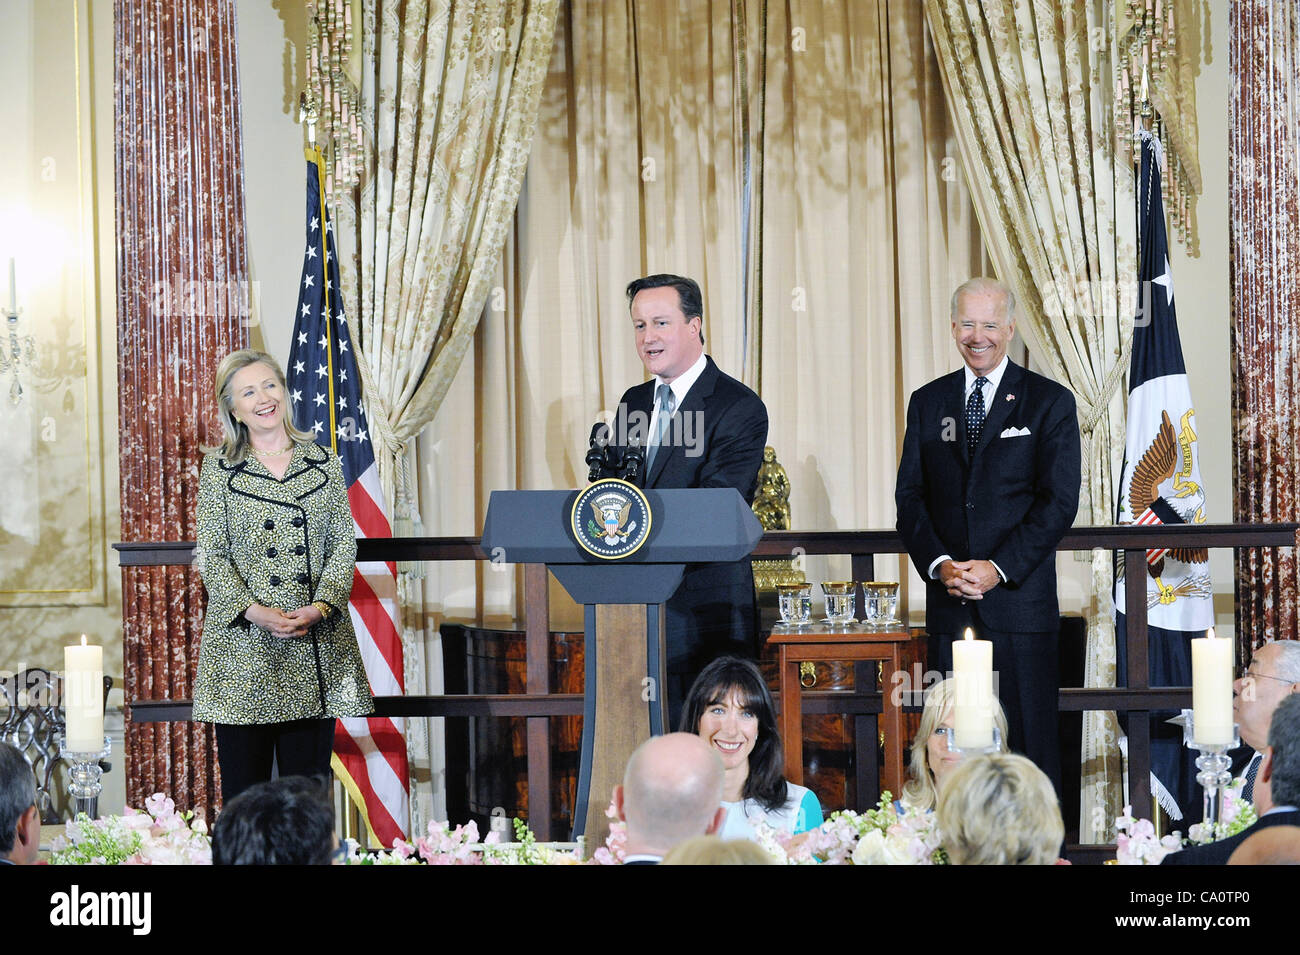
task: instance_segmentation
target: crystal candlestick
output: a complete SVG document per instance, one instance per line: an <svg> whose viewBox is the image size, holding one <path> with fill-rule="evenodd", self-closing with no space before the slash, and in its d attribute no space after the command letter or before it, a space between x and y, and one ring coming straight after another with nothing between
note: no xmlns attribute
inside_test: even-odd
<svg viewBox="0 0 1300 955"><path fill-rule="evenodd" d="M69 791L75 801L77 815L84 812L92 819L98 817L97 809L98 797L102 789L101 779L103 771L99 761L111 755L111 739L105 735L102 748L99 752L71 751L67 748L66 734L61 733L58 740L61 759L68 761L70 768Z"/></svg>
<svg viewBox="0 0 1300 955"><path fill-rule="evenodd" d="M1238 725L1233 725L1232 740L1223 743L1205 744L1196 740L1192 709L1182 709L1185 746L1200 751L1201 755L1195 761L1199 771L1196 778L1203 788L1204 824L1211 832L1215 832L1222 819L1223 793L1232 780L1230 770L1231 760L1226 752L1240 745Z"/></svg>

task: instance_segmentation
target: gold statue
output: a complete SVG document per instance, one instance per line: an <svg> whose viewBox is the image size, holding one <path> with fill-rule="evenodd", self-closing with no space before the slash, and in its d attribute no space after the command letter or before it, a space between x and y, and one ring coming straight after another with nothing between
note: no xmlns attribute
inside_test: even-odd
<svg viewBox="0 0 1300 955"><path fill-rule="evenodd" d="M758 486L752 508L765 530L789 530L791 526L790 493L790 483L784 467L777 461L774 448L768 446L764 448L763 461L758 472Z"/></svg>
<svg viewBox="0 0 1300 955"><path fill-rule="evenodd" d="M765 531L791 530L790 482L784 468L777 460L774 448L767 446L764 450L763 461L758 472L758 486L752 508ZM802 569L796 569L792 558L772 560L753 560L753 570L756 590L760 592L774 592L778 584L803 582L804 573Z"/></svg>

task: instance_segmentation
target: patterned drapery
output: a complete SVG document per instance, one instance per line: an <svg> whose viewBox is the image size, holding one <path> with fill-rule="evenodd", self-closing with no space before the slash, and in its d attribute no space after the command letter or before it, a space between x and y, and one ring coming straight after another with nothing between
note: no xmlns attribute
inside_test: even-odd
<svg viewBox="0 0 1300 955"><path fill-rule="evenodd" d="M1003 0L926 0L926 9L983 232L1000 277L1012 287L1018 299L1020 323L1034 357L1044 363L1051 376L1070 387L1078 401L1084 456L1082 518L1091 525L1112 523L1114 486L1124 447L1124 393L1120 384L1127 367L1137 283L1133 174L1128 143L1116 137L1113 121L1113 6L1100 0L1065 0L1049 5ZM1108 840L1122 804L1118 726L1113 712L1087 712L1084 721L1080 838L1083 842ZM1092 559L1093 608L1089 614L1085 685L1114 686L1116 649L1111 591L1113 576L1111 552L1097 550Z"/></svg>
<svg viewBox="0 0 1300 955"><path fill-rule="evenodd" d="M1123 138L1140 112L1143 74L1147 73L1149 103L1158 119L1152 130L1162 142L1165 154L1162 187L1171 236L1175 232L1191 250L1199 247L1194 200L1202 190L1196 91L1196 79L1201 67L1200 32L1208 27L1209 10L1201 8L1204 0L1129 0L1113 3L1115 25L1116 117L1117 131ZM1133 144L1133 163L1140 162L1140 146Z"/></svg>
<svg viewBox="0 0 1300 955"><path fill-rule="evenodd" d="M1300 459L1295 452L1300 443L1300 344L1294 331L1300 323L1300 132L1295 119L1300 108L1300 12L1295 4L1258 0L1233 0L1230 17L1230 74L1232 79L1229 158L1232 318L1235 520L1252 523L1300 521ZM1237 552L1236 590L1238 653L1242 663L1264 639L1300 638L1297 605L1298 568L1294 548Z"/></svg>
<svg viewBox="0 0 1300 955"><path fill-rule="evenodd" d="M390 508L394 505L399 457L410 440L433 418L470 344L511 224L536 125L537 105L550 55L558 0L435 0L429 3L391 4L371 1L364 4L360 102L369 149L363 160L361 185L339 199L340 261L347 313L358 355L381 480Z"/></svg>
<svg viewBox="0 0 1300 955"><path fill-rule="evenodd" d="M428 3L393 4L366 0L362 13L362 42L359 59L362 128L366 141L357 188L336 188L340 267L345 309L357 355L383 492L395 523L407 518L407 465L415 458L409 443L433 420L473 338L511 225L536 126L537 108L551 51L558 0L432 0ZM420 581L401 574L399 584L406 689L412 695L440 689L440 658L428 662L421 633L427 626ZM412 824L418 830L432 811L429 782L441 772L437 740L428 740L425 720L409 720L407 733L413 785Z"/></svg>
<svg viewBox="0 0 1300 955"><path fill-rule="evenodd" d="M116 0L114 14L118 362L122 538L126 541L193 540L201 445L217 444L219 433L210 386L217 362L227 353L247 345L248 279L242 182L242 155L234 0L181 0L167 5L141 0ZM123 609L126 722L127 805L140 806L151 793L165 792L181 807L210 812L219 801L219 780L210 725L198 723L136 723L130 719L130 701L190 697L205 606L203 583L190 567L123 568Z"/></svg>

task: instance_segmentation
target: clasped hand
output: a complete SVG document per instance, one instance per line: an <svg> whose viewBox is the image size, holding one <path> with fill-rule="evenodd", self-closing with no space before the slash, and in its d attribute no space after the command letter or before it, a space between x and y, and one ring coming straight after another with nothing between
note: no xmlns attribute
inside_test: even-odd
<svg viewBox="0 0 1300 955"><path fill-rule="evenodd" d="M254 604L245 611L244 615L250 622L277 637L285 639L299 638L306 635L311 626L323 619L321 611L311 604L286 612L275 608Z"/></svg>
<svg viewBox="0 0 1300 955"><path fill-rule="evenodd" d="M966 599L978 600L1002 581L997 570L991 562L986 560L974 560L960 561L944 560L938 570L939 577L951 596Z"/></svg>

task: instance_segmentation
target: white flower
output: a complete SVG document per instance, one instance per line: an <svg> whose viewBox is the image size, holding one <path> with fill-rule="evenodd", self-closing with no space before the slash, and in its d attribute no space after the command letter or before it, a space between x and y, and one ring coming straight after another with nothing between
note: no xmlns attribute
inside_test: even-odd
<svg viewBox="0 0 1300 955"><path fill-rule="evenodd" d="M873 829L861 837L852 854L852 860L855 865L873 865L888 864L885 860L885 838L883 832L877 829Z"/></svg>

